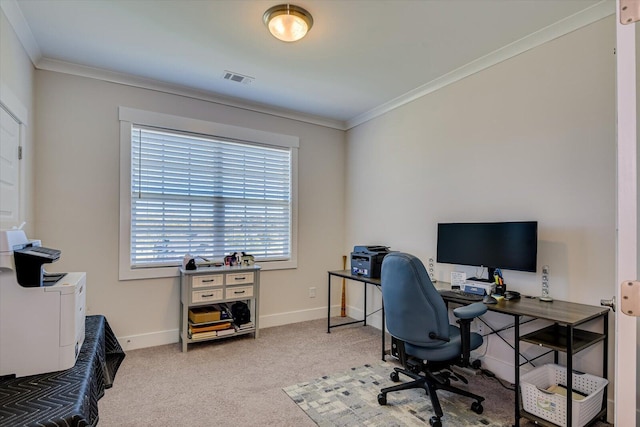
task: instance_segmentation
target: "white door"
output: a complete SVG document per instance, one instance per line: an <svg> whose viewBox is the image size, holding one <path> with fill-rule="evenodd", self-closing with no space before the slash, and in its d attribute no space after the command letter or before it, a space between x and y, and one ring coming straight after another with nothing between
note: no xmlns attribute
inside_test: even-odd
<svg viewBox="0 0 640 427"><path fill-rule="evenodd" d="M17 224L20 218L19 207L20 197L19 179L20 175L18 153L20 142L20 123L0 104L0 229L4 229Z"/></svg>
<svg viewBox="0 0 640 427"><path fill-rule="evenodd" d="M617 302L621 301L619 284L624 280L638 280L638 226L639 222L637 204L638 196L637 141L636 62L635 33L637 24L621 24L620 5L629 7L629 3L637 4L639 0L617 0L616 34L617 90L617 226L616 289L615 293ZM636 427L637 407L637 338L637 318L622 314L618 306L615 315L615 374L614 381L615 405L614 423L616 427Z"/></svg>

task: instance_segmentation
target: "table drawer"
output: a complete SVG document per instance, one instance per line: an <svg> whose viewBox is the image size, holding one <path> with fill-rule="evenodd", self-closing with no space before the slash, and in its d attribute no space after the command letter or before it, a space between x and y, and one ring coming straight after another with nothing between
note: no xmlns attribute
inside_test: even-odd
<svg viewBox="0 0 640 427"><path fill-rule="evenodd" d="M225 299L231 299L246 298L253 297L253 292L254 286L237 286L233 287L226 287L226 294Z"/></svg>
<svg viewBox="0 0 640 427"><path fill-rule="evenodd" d="M229 285L245 284L254 283L254 272L245 272L243 273L234 273L226 275L226 284Z"/></svg>
<svg viewBox="0 0 640 427"><path fill-rule="evenodd" d="M210 289L204 290L192 291L192 303L204 302L208 302L215 301L223 299L223 288L217 289Z"/></svg>
<svg viewBox="0 0 640 427"><path fill-rule="evenodd" d="M192 281L192 288L198 288L214 286L223 286L223 279L225 277L221 274L216 275L207 275L193 276Z"/></svg>

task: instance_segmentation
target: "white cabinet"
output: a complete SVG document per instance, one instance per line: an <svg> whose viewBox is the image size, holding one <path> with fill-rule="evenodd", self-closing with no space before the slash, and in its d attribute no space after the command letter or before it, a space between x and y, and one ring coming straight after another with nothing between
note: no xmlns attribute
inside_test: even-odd
<svg viewBox="0 0 640 427"><path fill-rule="evenodd" d="M218 339L231 336L246 334L253 334L257 339L259 331L259 323L258 308L260 267L255 265L236 267L202 267L195 270L180 269L181 277L181 317L180 338L182 345L182 352L186 351L189 343ZM248 304L251 313L249 322L239 325L230 318L224 318L224 308L230 309L238 300ZM202 313L213 312L211 316L204 315L205 320L201 320ZM193 316L195 312L199 313L198 319ZM188 314L192 309L192 320ZM221 311L222 316L216 315Z"/></svg>

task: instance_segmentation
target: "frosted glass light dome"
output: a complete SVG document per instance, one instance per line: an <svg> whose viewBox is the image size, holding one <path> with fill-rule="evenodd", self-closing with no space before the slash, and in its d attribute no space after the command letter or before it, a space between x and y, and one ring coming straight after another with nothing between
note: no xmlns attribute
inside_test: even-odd
<svg viewBox="0 0 640 427"><path fill-rule="evenodd" d="M313 24L313 17L304 9L294 5L282 4L273 7L267 10L263 16L263 20L269 29L272 35L280 40L287 42L293 42L299 40L304 37L311 28Z"/></svg>

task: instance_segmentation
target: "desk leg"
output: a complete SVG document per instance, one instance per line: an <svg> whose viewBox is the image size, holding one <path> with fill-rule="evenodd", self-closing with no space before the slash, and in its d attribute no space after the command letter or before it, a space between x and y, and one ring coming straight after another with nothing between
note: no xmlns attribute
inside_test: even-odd
<svg viewBox="0 0 640 427"><path fill-rule="evenodd" d="M514 380L515 384L515 422L514 426L519 427L520 415L520 362L519 356L520 340L520 334L519 330L520 322L520 316L515 314L514 319L514 368L515 376Z"/></svg>
<svg viewBox="0 0 640 427"><path fill-rule="evenodd" d="M567 385L566 383L567 391L566 412L567 426L572 426L572 382L573 380L572 375L573 371L572 366L573 352L572 354L573 331L573 327L569 325L566 326L567 330L567 349L566 356L567 360L566 375Z"/></svg>
<svg viewBox="0 0 640 427"><path fill-rule="evenodd" d="M386 336L385 317L384 305L382 301L381 314L382 312L382 323L381 327L382 333L381 341L382 345L382 352L381 354L383 363L385 360L385 346L386 348L385 341Z"/></svg>
<svg viewBox="0 0 640 427"><path fill-rule="evenodd" d="M330 333L330 328L331 308L330 302L331 300L331 274L328 274L328 294L327 303L328 307L327 322L327 333Z"/></svg>
<svg viewBox="0 0 640 427"><path fill-rule="evenodd" d="M367 283L365 282L363 282L364 292L364 311L363 309L364 315L363 327L367 325Z"/></svg>

